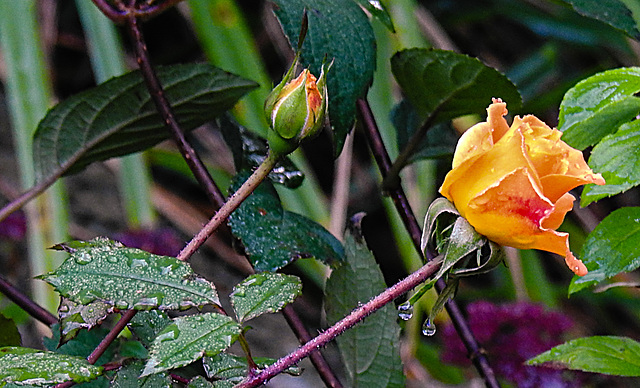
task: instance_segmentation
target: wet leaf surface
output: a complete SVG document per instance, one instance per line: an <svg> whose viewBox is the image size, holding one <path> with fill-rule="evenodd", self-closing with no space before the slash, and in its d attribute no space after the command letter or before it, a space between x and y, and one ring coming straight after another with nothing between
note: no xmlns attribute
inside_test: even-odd
<svg viewBox="0 0 640 388"><path fill-rule="evenodd" d="M230 296L232 304L238 318L241 323L266 313L273 313L279 311L286 305L293 302L302 292L302 284L299 278L295 276L276 273L260 273L249 276L239 284L235 286L233 291Z"/></svg>

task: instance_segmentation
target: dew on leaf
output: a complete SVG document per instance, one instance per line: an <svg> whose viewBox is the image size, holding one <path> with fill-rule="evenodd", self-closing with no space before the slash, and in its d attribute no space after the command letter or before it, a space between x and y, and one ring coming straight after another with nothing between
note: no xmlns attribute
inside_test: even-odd
<svg viewBox="0 0 640 388"><path fill-rule="evenodd" d="M398 315L401 319L406 321L412 318L413 314L413 305L408 301L405 302L398 306Z"/></svg>

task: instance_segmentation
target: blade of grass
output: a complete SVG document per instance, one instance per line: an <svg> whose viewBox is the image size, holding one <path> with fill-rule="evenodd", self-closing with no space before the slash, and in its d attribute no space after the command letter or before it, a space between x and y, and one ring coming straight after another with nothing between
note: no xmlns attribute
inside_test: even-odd
<svg viewBox="0 0 640 388"><path fill-rule="evenodd" d="M27 189L34 184L34 171L32 155L32 135L51 102L51 86L48 78L36 21L36 0L15 1L0 1L0 44L6 68L5 84L7 89L8 104L22 188ZM45 248L66 238L67 218L63 188L60 181L54 185L34 203L29 204L26 208L28 227L27 239L28 243L28 254L31 272L34 276L54 269L63 260L60 256L47 253ZM33 283L33 292L36 302L55 312L58 302L58 297L49 286L42 282L38 281Z"/></svg>
<svg viewBox="0 0 640 388"><path fill-rule="evenodd" d="M123 74L126 70L122 45L113 23L90 2L83 0L75 0L81 22L83 26L93 70L97 83L101 83L113 77ZM150 174L143 154L137 153L120 158L120 169L118 173L121 194L123 198L129 226L134 228L149 227L153 225L155 217L150 198Z"/></svg>

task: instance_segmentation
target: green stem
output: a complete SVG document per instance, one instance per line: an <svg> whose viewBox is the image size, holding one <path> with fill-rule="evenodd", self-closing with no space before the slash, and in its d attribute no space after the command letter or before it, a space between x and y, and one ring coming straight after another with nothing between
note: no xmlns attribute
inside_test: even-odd
<svg viewBox="0 0 640 388"><path fill-rule="evenodd" d="M258 186L267 176L272 170L281 158L282 155L269 152L263 162L232 196L230 197L211 219L200 231L183 249L176 257L180 260L186 260L205 242L208 237L214 233L217 229L229 216Z"/></svg>

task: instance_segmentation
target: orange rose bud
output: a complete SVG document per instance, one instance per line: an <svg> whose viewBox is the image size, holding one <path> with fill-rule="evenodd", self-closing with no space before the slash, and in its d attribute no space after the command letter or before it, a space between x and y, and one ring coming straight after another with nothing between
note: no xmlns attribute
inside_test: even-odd
<svg viewBox="0 0 640 388"><path fill-rule="evenodd" d="M496 243L521 249L539 249L563 255L570 269L579 276L583 276L588 272L584 264L572 254L569 248L568 234L556 231L563 221L566 213L572 209L574 198L568 191L580 185L591 183L602 185L606 183L601 175L593 172L587 165L581 152L571 147L561 140L561 132L548 126L533 115L522 117L516 116L510 128L504 118L507 113L506 104L495 98L488 108L487 121L477 124L466 131L459 140L454 154L452 170L448 173L439 192L456 205L458 210L478 232Z"/></svg>

